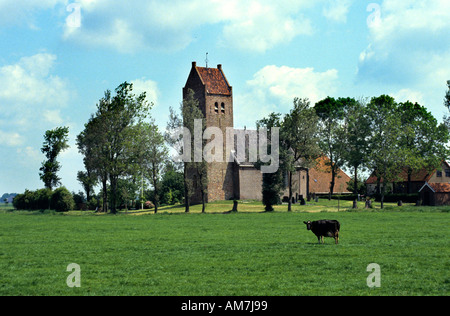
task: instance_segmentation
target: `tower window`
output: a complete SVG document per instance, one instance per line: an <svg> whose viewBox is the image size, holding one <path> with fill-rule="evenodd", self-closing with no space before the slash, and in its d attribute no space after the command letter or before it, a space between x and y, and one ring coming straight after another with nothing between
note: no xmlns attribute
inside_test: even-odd
<svg viewBox="0 0 450 316"><path fill-rule="evenodd" d="M219 113L218 103L216 101L215 106L215 112L218 113Z"/></svg>
<svg viewBox="0 0 450 316"><path fill-rule="evenodd" d="M225 114L225 105L222 101L221 106L221 113L224 114Z"/></svg>

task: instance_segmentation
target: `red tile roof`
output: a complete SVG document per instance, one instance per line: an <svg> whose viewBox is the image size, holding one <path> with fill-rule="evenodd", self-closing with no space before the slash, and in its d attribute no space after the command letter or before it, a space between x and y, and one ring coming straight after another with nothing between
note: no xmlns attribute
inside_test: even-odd
<svg viewBox="0 0 450 316"><path fill-rule="evenodd" d="M226 95L231 95L231 88L221 69L221 65L217 68L196 67L199 75L202 81L206 86L207 93L211 94Z"/></svg>
<svg viewBox="0 0 450 316"><path fill-rule="evenodd" d="M423 168L423 169L412 173L411 177L411 181L417 181L419 182L424 181L428 181L434 173L436 170L432 171L434 172L429 173L426 168ZM408 169L404 167L398 176L398 179L396 179L396 182L407 182L408 180ZM377 177L376 177L373 172L372 175L367 179L366 184L373 184L377 183ZM385 181L382 179L380 179L380 183L382 183Z"/></svg>
<svg viewBox="0 0 450 316"><path fill-rule="evenodd" d="M325 156L317 159L317 163L314 167L309 170L309 191L322 194L330 192L331 172L330 166L325 165L331 160ZM335 179L334 194L341 193L352 193L346 188L348 187L347 183L352 179L344 172L340 168L337 173L337 177Z"/></svg>

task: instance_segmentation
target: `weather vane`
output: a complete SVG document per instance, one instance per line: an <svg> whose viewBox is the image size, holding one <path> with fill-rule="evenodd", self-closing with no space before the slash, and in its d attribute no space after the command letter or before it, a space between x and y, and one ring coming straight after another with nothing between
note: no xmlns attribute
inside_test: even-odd
<svg viewBox="0 0 450 316"><path fill-rule="evenodd" d="M206 68L208 68L208 53L206 53L206 59L205 60L206 64Z"/></svg>

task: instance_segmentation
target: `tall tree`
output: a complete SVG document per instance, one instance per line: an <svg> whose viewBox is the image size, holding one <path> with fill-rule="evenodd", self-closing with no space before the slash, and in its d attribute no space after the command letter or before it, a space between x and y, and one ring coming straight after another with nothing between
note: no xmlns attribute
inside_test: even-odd
<svg viewBox="0 0 450 316"><path fill-rule="evenodd" d="M288 186L289 194L288 211L292 211L292 186L293 174L297 171L298 167L309 167L314 164L316 160L321 154L318 144L319 140L318 127L318 117L314 108L310 108L310 101L306 99L295 98L293 108L284 118L281 130L280 151L285 151L284 158L284 163L288 176Z"/></svg>
<svg viewBox="0 0 450 316"><path fill-rule="evenodd" d="M284 175L286 171L285 163L287 159L286 152L280 143L279 150L279 155L280 166L275 172L269 173L262 173L262 202L265 207L265 212L271 212L274 210L273 206L281 203L280 197L280 193L284 187ZM267 117L257 121L256 124L258 130L264 129L270 132L274 127L281 128L282 125L281 114L277 113L271 113ZM272 150L274 150L271 145L272 144L271 133L269 133L268 140L268 150L273 156ZM256 168L260 169L263 164L259 159L255 164Z"/></svg>
<svg viewBox="0 0 450 316"><path fill-rule="evenodd" d="M362 99L355 102L350 102L345 109L345 131L346 133L344 138L345 144L344 160L347 167L353 170L354 174L353 180L354 182L353 186L354 194L358 194L359 180L358 175L359 169L367 164L368 148L368 139L370 132L370 124L366 108L366 101Z"/></svg>
<svg viewBox="0 0 450 316"><path fill-rule="evenodd" d="M196 157L196 149L202 153L206 141L201 137L202 141L201 144L195 143L195 133L201 132L202 134L206 128L206 120L199 106L199 101L195 98L193 90L189 90L186 98L183 100L182 107L183 126L189 130L191 138L190 141L191 161L185 162L185 182L187 182L189 187L189 192L195 193L195 189L200 191L202 203L202 212L205 212L206 208L206 201L208 184L207 171L207 163L204 158L197 159L201 157ZM199 126L201 130L196 132L196 122L202 124ZM189 194L185 194L185 196L190 196ZM200 146L202 148L195 148Z"/></svg>
<svg viewBox="0 0 450 316"><path fill-rule="evenodd" d="M152 106L146 100L146 96L145 92L138 96L133 95L133 85L129 83L125 82L116 88L114 97L109 90L105 92L105 96L101 99L97 106L97 112L93 115L80 136L81 146L84 153L95 152L95 159L88 158L90 166L95 165L97 173L102 182L103 188L103 195L104 210L106 211L105 204L107 200L107 194L106 181L109 180L111 196L110 199L111 203L110 208L112 213L117 213L118 183L119 178L128 174L135 164L136 154L133 150L136 136L133 132L133 126L143 121L149 114L149 110Z"/></svg>
<svg viewBox="0 0 450 316"><path fill-rule="evenodd" d="M329 198L330 200L334 190L335 182L339 169L344 165L346 152L345 143L345 132L344 119L345 109L348 105L357 102L353 99L349 98L343 98L335 99L331 97L327 97L327 98L316 103L314 108L320 120L321 125L320 132L320 139L319 144L323 153L330 159L325 164L330 167L331 179L329 189Z"/></svg>
<svg viewBox="0 0 450 316"><path fill-rule="evenodd" d="M158 127L154 122L149 123L145 122L136 126L135 131L139 136L137 152L139 153L139 168L144 178L148 179L152 186L154 191L154 202L155 208L154 212L157 213L160 202L161 186L161 179L162 171L166 162L168 159L168 152L166 147L165 147L163 135L159 132Z"/></svg>
<svg viewBox="0 0 450 316"><path fill-rule="evenodd" d="M377 185L380 189L381 199L381 208L384 208L384 198L388 185L398 179L400 169L404 166L404 162L408 160L410 153L401 141L402 139L409 130L403 130L401 124L401 120L397 112L397 104L392 96L382 95L381 96L372 98L368 106L368 113L370 121L370 126L371 134L368 140L368 146L369 150L368 154L369 164L377 179Z"/></svg>
<svg viewBox="0 0 450 316"><path fill-rule="evenodd" d="M108 132L107 122L102 120L100 117L92 115L90 119L85 125L85 129L77 136L77 146L79 151L83 156L83 160L87 174L98 179L101 185L102 209L105 213L108 209L108 189L107 185L108 179L108 157L109 149L107 141L107 130ZM103 103L107 103L110 98L110 92L107 91L104 98L100 99L99 103L96 107L104 107Z"/></svg>
<svg viewBox="0 0 450 316"><path fill-rule="evenodd" d="M443 124L439 125L437 121L429 111L425 107L418 104L407 101L398 105L397 114L400 118L403 131L401 138L401 142L409 152L408 159L404 161L404 165L407 170L408 179L407 184L407 192L411 193L411 179L413 172L421 170L425 167L431 171L440 166L441 162L447 158L448 152L446 145L449 140L449 135L448 131Z"/></svg>
<svg viewBox="0 0 450 316"><path fill-rule="evenodd" d="M61 167L59 162L57 160L58 155L69 147L68 143L68 139L69 127L59 127L53 130L49 130L45 132L43 146L41 150L46 156L47 160L42 163L42 167L40 169L40 178L44 183L46 188L52 189L60 184L60 179L57 174Z"/></svg>
<svg viewBox="0 0 450 316"><path fill-rule="evenodd" d="M86 194L86 198L87 202L89 202L94 194L94 188L97 182L97 179L90 169L86 171L79 171L77 174L77 179L82 186Z"/></svg>
<svg viewBox="0 0 450 316"><path fill-rule="evenodd" d="M195 161L195 140L194 138L195 122L201 122L200 126L202 135L206 127L205 117L199 107L199 103L194 94L193 90L189 89L186 97L180 105L180 110L181 116L175 112L174 108L170 108L170 112L169 119L164 137L167 143L176 151L178 155L184 157L183 165L184 169L184 188L185 210L187 214L190 210L191 197L199 190L202 202L202 212L205 212L206 206L206 200L208 183L207 174L207 164L205 160ZM205 143L202 136L202 141L201 145L203 149ZM183 128L188 131L189 135L185 135ZM181 130L184 133L180 134Z"/></svg>

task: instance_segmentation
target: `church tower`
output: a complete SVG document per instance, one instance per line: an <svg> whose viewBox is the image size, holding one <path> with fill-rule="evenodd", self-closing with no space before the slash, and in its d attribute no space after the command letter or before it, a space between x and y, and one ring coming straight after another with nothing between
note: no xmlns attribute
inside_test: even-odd
<svg viewBox="0 0 450 316"><path fill-rule="evenodd" d="M220 64L216 68L198 67L195 62L192 62L192 67L185 86L183 89L183 99L186 97L189 89L193 90L196 98L199 102L199 106L206 120L206 127L218 127L222 131L223 139L223 155L224 153L223 162L216 162L208 163L208 191L207 202L232 199L234 196L233 187L233 162L227 162L226 143L226 131L227 127L233 128L233 102L232 89L226 77ZM193 202L199 202L196 193L193 198Z"/></svg>

